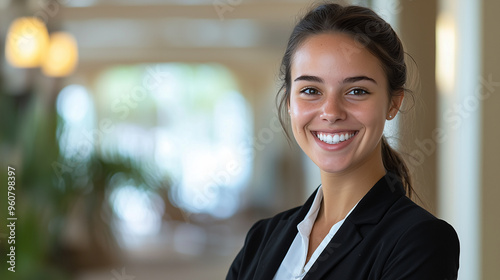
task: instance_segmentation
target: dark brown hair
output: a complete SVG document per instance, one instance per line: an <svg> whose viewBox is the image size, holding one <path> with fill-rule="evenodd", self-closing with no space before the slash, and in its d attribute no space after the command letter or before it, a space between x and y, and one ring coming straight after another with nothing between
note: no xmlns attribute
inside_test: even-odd
<svg viewBox="0 0 500 280"><path fill-rule="evenodd" d="M289 39L287 47L281 63L280 73L282 85L276 97L280 122L288 138L289 136L284 119L288 118L287 109L290 99L291 77L291 68L294 53L306 39L313 35L334 32L338 32L351 35L358 46L364 47L379 59L387 78L389 99L406 91L405 86L407 75L407 67L405 61L405 53L401 41L391 26L370 9L358 6L343 6L332 3L320 5L308 12L296 25ZM381 142L383 163L386 170L396 175L401 181L406 191L407 195L411 198L414 193L410 172L401 155L389 146L383 135Z"/></svg>

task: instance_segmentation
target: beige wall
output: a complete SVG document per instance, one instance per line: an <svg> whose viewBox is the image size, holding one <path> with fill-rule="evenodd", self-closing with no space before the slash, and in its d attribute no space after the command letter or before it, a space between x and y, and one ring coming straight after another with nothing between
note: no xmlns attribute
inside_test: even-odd
<svg viewBox="0 0 500 280"><path fill-rule="evenodd" d="M481 261L482 279L488 280L498 279L500 272L500 205L499 201L500 197L500 126L499 122L500 118L500 35L499 31L500 19L498 15L500 11L500 2L496 0L482 0L482 59L481 76L487 80L490 75L492 80L491 87L483 86L483 94L488 97L483 100L481 118L482 118L481 151L481 201L481 233L480 237L481 241Z"/></svg>
<svg viewBox="0 0 500 280"><path fill-rule="evenodd" d="M409 93L406 97L406 104L413 104L413 108L407 108L408 112L404 113L400 124L401 138L400 144L402 151L414 159L407 158L406 161L413 173L415 189L420 199L414 200L432 213L436 214L436 195L437 191L436 156L435 150L423 151L421 147L424 139L432 139L432 131L436 128L437 96L435 78L435 30L437 7L437 1L401 1L401 12L399 16L399 33L408 54L407 61L409 72L409 79L407 87L414 92L414 103ZM414 63L411 57L416 61Z"/></svg>

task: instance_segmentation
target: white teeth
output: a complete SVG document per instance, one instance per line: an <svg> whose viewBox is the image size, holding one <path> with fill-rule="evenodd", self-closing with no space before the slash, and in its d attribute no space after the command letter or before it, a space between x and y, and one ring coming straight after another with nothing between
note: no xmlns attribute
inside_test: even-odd
<svg viewBox="0 0 500 280"><path fill-rule="evenodd" d="M333 137L333 144L336 144L340 142L340 138L338 134L335 134Z"/></svg>
<svg viewBox="0 0 500 280"><path fill-rule="evenodd" d="M354 133L350 133L340 134L329 134L317 133L317 137L322 141L329 144L337 144L341 142L345 141L351 138L356 134Z"/></svg>

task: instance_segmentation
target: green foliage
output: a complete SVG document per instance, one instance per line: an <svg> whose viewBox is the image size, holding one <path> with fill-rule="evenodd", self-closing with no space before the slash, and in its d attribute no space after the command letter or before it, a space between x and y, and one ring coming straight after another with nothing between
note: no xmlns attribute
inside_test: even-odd
<svg viewBox="0 0 500 280"><path fill-rule="evenodd" d="M110 227L111 214L103 218L102 212L110 207L106 197L110 191L109 180L114 174L121 173L132 179L140 185L155 188L165 187L163 178L157 178L149 174L149 170L130 159L115 157L105 160L96 152L87 160L78 162L60 156L57 135L58 118L54 104L48 104L34 93L30 93L26 96L11 96L0 91L0 144L1 162L0 179L1 185L0 218L3 226L0 232L0 248L1 254L0 279L45 279L58 280L71 279L73 274L84 267L105 265L113 262L113 249L117 248L115 239ZM16 273L7 271L8 264L4 261L10 245L5 241L5 223L7 216L7 201L6 197L7 165L16 168L16 245ZM71 218L70 213L75 210L76 205L80 200L82 205L78 212L85 224L86 234L90 240L90 245L86 250L91 252L74 252L64 240L65 231ZM106 247L97 241L103 235L106 241ZM98 255L94 260L87 256ZM82 263L82 256L87 258Z"/></svg>

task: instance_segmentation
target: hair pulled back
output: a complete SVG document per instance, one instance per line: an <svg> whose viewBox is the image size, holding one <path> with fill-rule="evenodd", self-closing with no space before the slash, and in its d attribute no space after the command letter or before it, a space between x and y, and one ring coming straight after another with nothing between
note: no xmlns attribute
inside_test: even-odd
<svg viewBox="0 0 500 280"><path fill-rule="evenodd" d="M290 99L291 77L291 68L295 51L311 36L326 33L334 33L338 32L352 36L357 46L365 48L378 58L387 77L389 101L394 96L402 94L405 90L405 85L407 77L407 68L404 57L405 55L402 43L392 27L369 8L357 6L344 6L332 3L317 6L308 12L296 25L289 39L286 50L281 63L280 74L282 85L276 97L277 101L280 122L289 138L284 119L288 118L287 109ZM409 198L414 193L410 173L408 168L400 154L390 147L385 137L384 135L381 141L383 163L386 170L395 174L402 183Z"/></svg>

